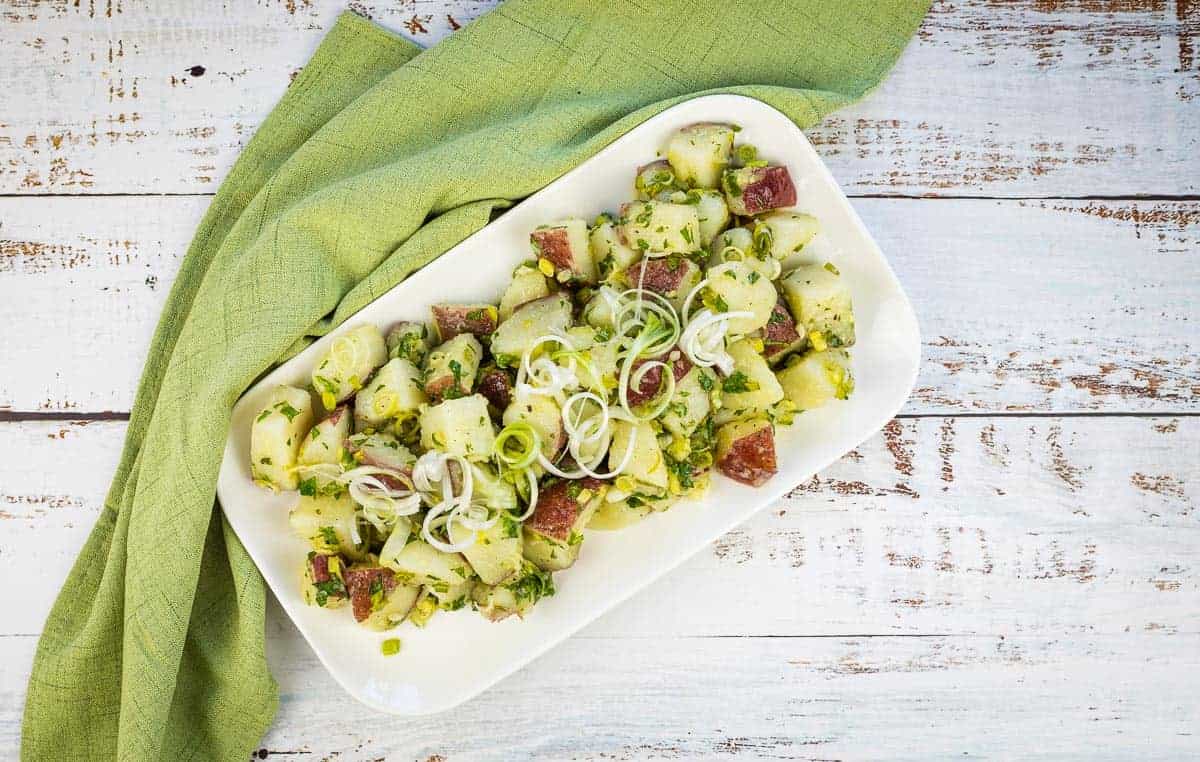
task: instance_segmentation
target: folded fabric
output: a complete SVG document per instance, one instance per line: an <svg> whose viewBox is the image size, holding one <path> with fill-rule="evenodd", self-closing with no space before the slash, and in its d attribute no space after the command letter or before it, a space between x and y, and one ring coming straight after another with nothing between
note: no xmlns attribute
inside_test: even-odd
<svg viewBox="0 0 1200 762"><path fill-rule="evenodd" d="M768 102L804 128L869 91L892 66L927 10L929 0L818 0L742 2L723 0L511 0L427 51L350 13L342 16L237 161L200 225L167 302L141 380L123 452L104 510L51 611L39 644L25 704L22 759L247 759L274 715L279 697L264 656L264 584L215 504L215 484L233 402L258 376L487 223L494 213L547 184L646 118L684 99L711 92L735 92Z"/></svg>

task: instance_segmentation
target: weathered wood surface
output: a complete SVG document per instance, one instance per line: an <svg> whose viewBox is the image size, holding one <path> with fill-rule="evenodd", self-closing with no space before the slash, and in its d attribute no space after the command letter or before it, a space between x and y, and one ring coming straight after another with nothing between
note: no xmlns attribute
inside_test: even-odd
<svg viewBox="0 0 1200 762"><path fill-rule="evenodd" d="M374 758L382 755L511 758L523 756L638 759L648 756L869 758L885 747L893 757L970 752L1005 758L1060 730L1043 752L1080 751L1085 736L1115 757L1135 751L1165 755L1195 748L1195 679L1200 677L1200 587L1193 572L1200 563L1200 521L1194 507L1200 487L1200 418L945 418L898 420L848 457L540 661L449 716L414 723L346 712L338 690L279 611L271 619L272 659L285 696L279 724L264 742L266 748ZM24 584L0 586L0 649L21 665L0 686L0 747L13 736L32 644L50 600L97 514L125 424L44 421L2 424L3 441L23 458L0 460L0 555L9 569L21 569ZM493 727L498 706L506 717L535 717L547 701L572 707L546 732ZM592 727L581 746L571 728ZM570 572L561 575L561 594L570 595Z"/></svg>
<svg viewBox="0 0 1200 762"><path fill-rule="evenodd" d="M1200 757L1200 516L1195 509L1200 488L1200 266L1200 3L1189 0L938 0L892 77L868 99L808 133L850 195L1006 197L945 199L860 198L854 202L904 282L922 322L925 364L904 418L664 579L499 686L445 716L405 722L352 707L277 608L268 620L270 656L284 699L261 753L301 759L543 759L1182 758ZM123 422L27 420L46 413L84 415L128 411L147 343L188 239L225 171L343 6L340 0L265 0L219 4L178 0L0 0L0 315L6 326L0 350L0 579L0 642L0 759L15 753L26 678L45 613L97 515L125 432ZM486 10L494 0L364 0L349 4L426 45Z"/></svg>
<svg viewBox="0 0 1200 762"><path fill-rule="evenodd" d="M926 363L906 412L1091 411L1185 412L1200 409L1200 273L1195 255L1200 241L1200 202L1023 201L856 199L854 203L905 284L921 322ZM0 374L0 408L15 411L128 411L148 343L183 250L206 205L207 198L108 198L0 199L0 318L8 328L4 356L20 373Z"/></svg>
<svg viewBox="0 0 1200 762"><path fill-rule="evenodd" d="M269 659L281 690L281 711L254 759L309 761L412 760L431 762L514 759L615 761L666 760L781 760L1082 759L1093 760L1195 759L1198 715L1194 699L1200 637L1139 631L1110 635L1081 631L1052 636L759 638L625 637L584 635L573 638L487 693L444 715L413 720L386 716L352 705L280 614L273 618L282 631L268 635ZM7 752L17 742L24 672L33 655L34 637L0 638L0 742Z"/></svg>
<svg viewBox="0 0 1200 762"><path fill-rule="evenodd" d="M838 114L810 133L838 179L853 193L1016 196L1196 194L1199 173L1183 171L1200 150L1200 57L1200 5L1190 0L1016 0L938 0L894 74L871 98ZM0 87L6 102L22 106L0 110L0 193L210 193L345 4L342 0L272 0L255 4L145 0L0 0ZM493 6L493 0L361 0L348 4L426 45Z"/></svg>

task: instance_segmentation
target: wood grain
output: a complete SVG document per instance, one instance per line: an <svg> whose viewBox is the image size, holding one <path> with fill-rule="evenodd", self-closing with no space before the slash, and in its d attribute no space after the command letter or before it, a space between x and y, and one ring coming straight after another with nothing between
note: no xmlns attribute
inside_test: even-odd
<svg viewBox="0 0 1200 762"><path fill-rule="evenodd" d="M385 717L355 706L333 682L276 605L268 618L268 650L283 698L276 724L261 743L282 758L604 759L872 758L885 748L889 758L920 759L965 754L990 757L1088 755L1089 759L1185 757L1197 753L1195 684L1200 674L1200 589L1194 571L1200 563L1200 473L1194 455L1200 445L1200 418L936 418L900 421L674 572L483 696L446 715L413 721ZM0 588L0 717L0 747L13 748L33 642L52 597L96 515L124 428L121 422L25 422L0 425L0 442L23 458L0 458L0 555L8 569L22 569L22 584ZM559 576L560 595L571 595L569 571Z"/></svg>
<svg viewBox="0 0 1200 762"><path fill-rule="evenodd" d="M890 78L867 100L837 114L809 133L837 178L850 192L862 194L1037 196L1195 194L1200 191L1200 134L1189 126L1200 122L1200 65L1194 52L1200 41L1200 11L1191 0L1136 2L1033 0L938 0ZM0 0L0 85L9 102L23 104L0 115L0 193L212 193L238 153L345 4L342 0L294 0L216 5L196 0ZM358 0L350 6L426 46L491 7L493 0Z"/></svg>
<svg viewBox="0 0 1200 762"><path fill-rule="evenodd" d="M1025 201L856 199L854 203L908 290L922 325L925 361L907 413L1042 411L1188 412L1200 407L1200 304L1195 297L1200 281L1194 258L1200 238L1200 202ZM187 242L208 201L202 198L0 198L0 318L9 329L0 340L5 358L21 373L0 375L0 411L128 411L152 330Z"/></svg>
<svg viewBox="0 0 1200 762"><path fill-rule="evenodd" d="M253 759L339 762L389 759L435 762L451 760L788 760L1067 759L1108 760L1193 758L1197 755L1195 686L1200 637L1139 631L1110 635L1075 632L1052 636L881 638L625 638L582 636L573 638L483 695L444 715L413 719L384 716L353 704L284 620L275 619L282 629L268 634L268 654L281 691L281 710ZM0 746L15 749L27 673L35 638L0 638Z"/></svg>

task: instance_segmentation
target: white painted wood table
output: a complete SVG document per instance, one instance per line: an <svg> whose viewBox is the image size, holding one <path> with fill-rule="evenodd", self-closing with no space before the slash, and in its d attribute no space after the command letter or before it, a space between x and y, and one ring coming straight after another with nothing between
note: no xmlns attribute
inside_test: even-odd
<svg viewBox="0 0 1200 762"><path fill-rule="evenodd" d="M884 432L676 572L486 694L443 716L405 721L351 708L276 606L269 619L269 654L283 694L280 712L256 756L305 759L989 758L1196 758L1200 750L1200 201L1200 4L1192 0L938 0L891 77L875 94L808 133L899 272L922 320L925 361L914 397ZM15 755L24 693L35 642L51 602L101 507L151 331L190 235L226 170L344 5L340 0L0 0L0 322L0 597L0 755ZM349 5L425 45L487 10L492 0L366 0Z"/></svg>

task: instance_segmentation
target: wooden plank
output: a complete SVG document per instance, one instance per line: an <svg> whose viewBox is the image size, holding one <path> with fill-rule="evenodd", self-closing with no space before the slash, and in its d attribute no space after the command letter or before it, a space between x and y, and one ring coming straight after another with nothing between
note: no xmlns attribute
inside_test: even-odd
<svg viewBox="0 0 1200 762"><path fill-rule="evenodd" d="M1194 194L1200 189L1200 133L1188 127L1200 121L1199 5L1190 1L1032 0L998 4L992 0L938 0L891 77L869 99L836 115L810 134L841 184L854 193L1031 196ZM0 40L0 85L8 102L22 105L0 115L0 193L210 193L345 3L335 0L215 4L201 0L92 0L72 3L0 0L5 33ZM494 5L493 0L361 0L350 5L426 46Z"/></svg>
<svg viewBox="0 0 1200 762"><path fill-rule="evenodd" d="M1194 758L1200 753L1197 678L1200 673L1200 637L1140 631L1100 635L1082 631L1053 636L817 638L580 637L572 639L481 696L448 713L422 718L388 717L355 704L328 675L288 624L268 634L268 657L281 691L280 710L254 758L288 760L378 759L453 760L642 760L863 759L1036 758L1105 760ZM0 638L0 745L15 750L34 637Z"/></svg>
<svg viewBox="0 0 1200 762"><path fill-rule="evenodd" d="M1200 407L1200 303L1195 298L1200 280L1194 261L1200 238L1200 202L1116 202L857 199L854 203L907 287L922 325L926 361L906 412L1091 411L1187 412ZM129 409L148 342L187 241L208 200L201 198L0 198L0 317L8 328L0 343L5 359L20 373L0 375L0 409L19 411L120 411Z"/></svg>
<svg viewBox="0 0 1200 762"><path fill-rule="evenodd" d="M1000 635L1057 633L1200 632L1200 513L1195 510L1200 494L1200 417L936 418L897 420L837 464L590 627L589 634L606 637L773 636L883 634ZM53 422L0 423L0 557L8 569L22 569L23 585L0 586L0 635L38 632L53 597L99 511L125 426L120 422ZM561 595L571 595L570 572L558 576Z"/></svg>

